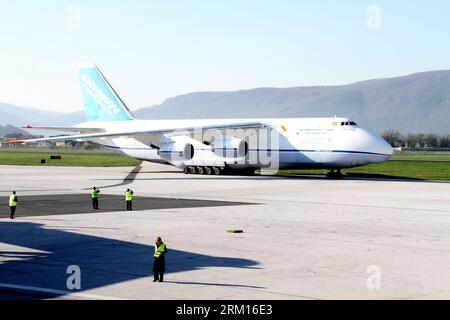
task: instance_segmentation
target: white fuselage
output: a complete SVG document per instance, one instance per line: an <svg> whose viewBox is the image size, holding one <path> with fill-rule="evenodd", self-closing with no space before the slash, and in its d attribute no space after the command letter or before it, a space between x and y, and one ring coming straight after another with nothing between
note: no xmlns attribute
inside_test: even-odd
<svg viewBox="0 0 450 320"><path fill-rule="evenodd" d="M383 162L389 159L393 152L392 147L383 139L379 136L355 125L348 118L290 118L286 119L246 119L246 121L259 121L276 133L278 138L270 143L262 141L249 144L247 157L258 159L259 155L276 153L278 158L278 168L318 168L337 169L354 167ZM228 157L221 157L214 153L211 146L188 135L165 135L163 139L159 138L155 141L128 137L92 139L91 141L104 147L119 151L130 157L136 158L152 162L167 163L181 168L191 166L224 166L240 168L252 167L256 168L269 167L268 163L259 161L249 163ZM106 132L111 132L145 130L163 130L169 128L204 127L219 124L234 124L243 120L231 119L207 119L203 120L145 120L90 122L78 125L83 126L102 128ZM159 146L164 143L181 140L190 143L195 149L195 153L192 159L184 161L171 161L160 157Z"/></svg>

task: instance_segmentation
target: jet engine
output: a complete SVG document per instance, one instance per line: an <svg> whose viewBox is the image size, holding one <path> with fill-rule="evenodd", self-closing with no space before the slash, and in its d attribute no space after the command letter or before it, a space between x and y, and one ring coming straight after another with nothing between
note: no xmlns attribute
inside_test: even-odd
<svg viewBox="0 0 450 320"><path fill-rule="evenodd" d="M161 158L167 161L187 161L191 160L194 156L194 147L192 144L184 142L169 142L171 143L166 143L162 145L159 149L158 154Z"/></svg>
<svg viewBox="0 0 450 320"><path fill-rule="evenodd" d="M245 157L248 152L248 144L246 141L233 137L228 137L214 142L212 150L218 156L226 158L236 158Z"/></svg>

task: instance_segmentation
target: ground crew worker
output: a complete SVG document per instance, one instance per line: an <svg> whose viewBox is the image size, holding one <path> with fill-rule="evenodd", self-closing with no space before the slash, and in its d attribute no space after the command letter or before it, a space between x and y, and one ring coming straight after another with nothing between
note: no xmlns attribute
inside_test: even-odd
<svg viewBox="0 0 450 320"><path fill-rule="evenodd" d="M166 244L162 241L161 237L158 237L155 242L154 264L153 265L154 278L153 282L163 282L164 275L165 269L165 254L167 253L167 249Z"/></svg>
<svg viewBox="0 0 450 320"><path fill-rule="evenodd" d="M133 196L134 192L132 190L128 189L127 190L125 193L126 206L127 210L128 211L132 211L132 204Z"/></svg>
<svg viewBox="0 0 450 320"><path fill-rule="evenodd" d="M99 210L98 195L100 192L100 190L94 186L92 190L91 191L92 201L93 205L93 209L98 210Z"/></svg>
<svg viewBox="0 0 450 320"><path fill-rule="evenodd" d="M15 192L14 190L10 196L9 201L10 211L11 209L10 219L15 219L14 217L18 201L18 198L16 194L16 190Z"/></svg>

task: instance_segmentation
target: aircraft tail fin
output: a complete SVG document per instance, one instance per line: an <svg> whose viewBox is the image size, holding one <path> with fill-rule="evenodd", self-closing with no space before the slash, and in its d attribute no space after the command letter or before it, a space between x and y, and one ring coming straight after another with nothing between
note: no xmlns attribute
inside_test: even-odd
<svg viewBox="0 0 450 320"><path fill-rule="evenodd" d="M97 67L91 63L79 63L78 68L86 117L88 121L118 121L131 120L135 119L131 112L112 87Z"/></svg>

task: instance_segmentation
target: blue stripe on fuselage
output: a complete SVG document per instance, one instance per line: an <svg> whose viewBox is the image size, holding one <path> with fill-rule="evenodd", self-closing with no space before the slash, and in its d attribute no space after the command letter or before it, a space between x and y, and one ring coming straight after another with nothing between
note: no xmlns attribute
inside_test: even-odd
<svg viewBox="0 0 450 320"><path fill-rule="evenodd" d="M271 149L249 149L249 151L254 152L278 152L283 153L281 152L300 153L339 153L360 154L373 155L388 156L392 156L389 154L376 153L359 151L339 150L308 150L286 149L275 150ZM157 150L152 148L128 148L124 147L124 148L113 146L98 144L99 145L106 148L122 150ZM204 151L211 149L197 149L195 150Z"/></svg>

